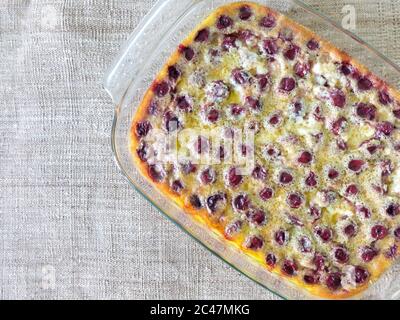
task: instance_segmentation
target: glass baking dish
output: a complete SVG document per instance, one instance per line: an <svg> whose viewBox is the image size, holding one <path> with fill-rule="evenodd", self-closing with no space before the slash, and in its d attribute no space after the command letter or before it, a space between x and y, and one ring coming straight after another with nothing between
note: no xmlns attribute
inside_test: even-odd
<svg viewBox="0 0 400 320"><path fill-rule="evenodd" d="M112 146L117 164L132 186L153 204L158 210L175 223L196 240L233 267L280 297L290 299L310 299L315 298L306 292L290 284L256 263L232 246L227 245L218 235L211 232L198 222L193 220L171 201L166 198L143 178L133 163L129 147L129 134L132 120L144 94L167 59L183 39L214 9L222 5L237 1L221 0L160 0L137 27L105 76L104 85L116 106L112 130ZM398 88L400 79L400 68L379 52L348 31L342 28L326 17L297 0L265 0L254 1L279 11L290 18L307 27L359 60L373 72L391 84ZM396 265L357 299L400 299L400 264Z"/></svg>

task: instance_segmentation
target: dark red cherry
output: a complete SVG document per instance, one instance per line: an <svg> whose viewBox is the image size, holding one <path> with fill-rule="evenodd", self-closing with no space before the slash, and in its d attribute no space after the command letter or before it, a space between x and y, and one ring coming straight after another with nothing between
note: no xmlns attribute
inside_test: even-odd
<svg viewBox="0 0 400 320"><path fill-rule="evenodd" d="M343 140L344 139L339 138L336 143L337 143L337 147L340 148L338 149L344 151L348 149L347 143Z"/></svg>
<svg viewBox="0 0 400 320"><path fill-rule="evenodd" d="M272 253L268 253L266 256L266 261L267 265L271 267L275 267L277 262L277 260L276 256Z"/></svg>
<svg viewBox="0 0 400 320"><path fill-rule="evenodd" d="M269 15L266 16L262 18L260 22L260 26L267 28L271 28L275 27L276 23L276 21L275 17L269 14Z"/></svg>
<svg viewBox="0 0 400 320"><path fill-rule="evenodd" d="M270 146L265 149L265 154L269 157L274 158L274 159L280 156L281 154L280 150L279 150L274 146Z"/></svg>
<svg viewBox="0 0 400 320"><path fill-rule="evenodd" d="M236 187L239 185L243 182L243 176L238 174L238 169L236 168L231 168L228 172L227 179L228 177L228 182L231 187Z"/></svg>
<svg viewBox="0 0 400 320"><path fill-rule="evenodd" d="M357 195L359 191L357 186L353 184L349 186L348 186L346 190L346 194L349 196L353 196Z"/></svg>
<svg viewBox="0 0 400 320"><path fill-rule="evenodd" d="M394 232L394 234L397 240L400 241L400 227L398 227Z"/></svg>
<svg viewBox="0 0 400 320"><path fill-rule="evenodd" d="M297 62L294 67L294 71L295 73L298 77L303 78L310 72L311 68L310 63L306 62L305 63Z"/></svg>
<svg viewBox="0 0 400 320"><path fill-rule="evenodd" d="M325 269L325 260L324 256L319 253L316 253L314 257L313 262L315 266L317 271L321 271Z"/></svg>
<svg viewBox="0 0 400 320"><path fill-rule="evenodd" d="M290 207L294 209L295 209L299 208L302 204L303 203L303 199L301 195L294 193L295 194L290 194L287 199L287 201Z"/></svg>
<svg viewBox="0 0 400 320"><path fill-rule="evenodd" d="M246 214L247 219L252 223L255 225L260 226L264 224L266 220L266 215L264 211L259 209L250 209Z"/></svg>
<svg viewBox="0 0 400 320"><path fill-rule="evenodd" d="M196 42L204 42L208 40L209 38L209 30L207 29L203 29L199 31L196 36L195 39Z"/></svg>
<svg viewBox="0 0 400 320"><path fill-rule="evenodd" d="M308 274L304 275L303 279L305 283L309 285L313 285L318 284L320 279L318 275L316 274Z"/></svg>
<svg viewBox="0 0 400 320"><path fill-rule="evenodd" d="M394 130L395 128L393 124L391 122L385 121L386 122L382 122L378 123L376 127L377 131L385 135L386 136L390 136Z"/></svg>
<svg viewBox="0 0 400 320"><path fill-rule="evenodd" d="M221 46L224 52L225 51L229 51L231 47L232 48L237 48L237 43L236 45L237 37L237 36L233 34L229 35L225 35Z"/></svg>
<svg viewBox="0 0 400 320"><path fill-rule="evenodd" d="M398 246L396 245L391 246L385 253L385 256L389 259L393 259L397 257L398 251Z"/></svg>
<svg viewBox="0 0 400 320"><path fill-rule="evenodd" d="M251 236L246 239L246 243L245 244L248 249L257 250L261 249L263 247L264 241L261 237L257 236Z"/></svg>
<svg viewBox="0 0 400 320"><path fill-rule="evenodd" d="M368 208L364 206L359 206L361 207L357 207L357 212L361 214L364 218L368 219L371 218L371 212Z"/></svg>
<svg viewBox="0 0 400 320"><path fill-rule="evenodd" d="M255 111L260 111L261 109L261 104L259 100L254 98L250 96L246 97L246 106Z"/></svg>
<svg viewBox="0 0 400 320"><path fill-rule="evenodd" d="M176 193L180 193L184 188L182 181L178 180L175 180L171 185L171 189Z"/></svg>
<svg viewBox="0 0 400 320"><path fill-rule="evenodd" d="M140 139L140 137L144 137L148 134L152 127L149 121L144 121L136 124L136 134Z"/></svg>
<svg viewBox="0 0 400 320"><path fill-rule="evenodd" d="M237 117L245 113L245 109L242 107L236 104L235 104L231 106L231 114L236 117Z"/></svg>
<svg viewBox="0 0 400 320"><path fill-rule="evenodd" d="M316 232L319 237L320 237L323 242L327 242L331 240L333 235L332 232L332 230L328 228L317 228Z"/></svg>
<svg viewBox="0 0 400 320"><path fill-rule="evenodd" d="M165 173L163 169L160 166L156 165L151 165L150 167L149 165L148 171L149 175L153 181L158 182L159 182L163 181L165 177Z"/></svg>
<svg viewBox="0 0 400 320"><path fill-rule="evenodd" d="M233 25L233 21L229 16L223 15L218 18L217 25L216 25L218 29L225 29Z"/></svg>
<svg viewBox="0 0 400 320"><path fill-rule="evenodd" d="M147 160L149 156L149 149L148 145L144 142L142 142L136 151L138 156L142 162L148 161Z"/></svg>
<svg viewBox="0 0 400 320"><path fill-rule="evenodd" d="M265 90L267 86L270 82L269 77L266 75L259 75L256 77L258 80L258 84L259 86L261 91Z"/></svg>
<svg viewBox="0 0 400 320"><path fill-rule="evenodd" d="M177 106L180 110L181 110L185 112L190 112L192 109L192 107L190 103L186 97L184 96L179 96L176 98Z"/></svg>
<svg viewBox="0 0 400 320"><path fill-rule="evenodd" d="M369 146L367 147L367 151L372 155L376 153L378 151L379 147L380 146L374 145Z"/></svg>
<svg viewBox="0 0 400 320"><path fill-rule="evenodd" d="M293 176L288 172L284 171L280 173L280 175L279 179L280 183L284 184L288 184L292 182L293 180Z"/></svg>
<svg viewBox="0 0 400 320"><path fill-rule="evenodd" d="M300 227L304 227L304 223L299 219L300 218L294 215L289 215L288 217L290 224L295 225Z"/></svg>
<svg viewBox="0 0 400 320"><path fill-rule="evenodd" d="M253 178L259 180L264 180L266 179L268 175L268 171L263 167L260 165L256 165L252 173Z"/></svg>
<svg viewBox="0 0 400 320"><path fill-rule="evenodd" d="M183 52L185 56L186 60L191 61L194 57L195 53L193 49L189 47L183 49Z"/></svg>
<svg viewBox="0 0 400 320"><path fill-rule="evenodd" d="M339 173L338 171L334 169L330 169L328 173L328 175L329 179L333 180L339 177Z"/></svg>
<svg viewBox="0 0 400 320"><path fill-rule="evenodd" d="M202 208L202 204L200 198L196 195L194 194L190 196L189 201L192 206L196 209L200 209Z"/></svg>
<svg viewBox="0 0 400 320"><path fill-rule="evenodd" d="M368 279L370 275L369 274L367 270L362 267L358 266L356 267L355 268L355 279L356 283L360 285L360 284L364 284Z"/></svg>
<svg viewBox="0 0 400 320"><path fill-rule="evenodd" d="M263 47L265 51L268 55L274 55L278 52L279 48L277 43L276 40L271 38L272 39L266 39L263 44Z"/></svg>
<svg viewBox="0 0 400 320"><path fill-rule="evenodd" d="M158 115L160 110L158 105L157 102L153 101L149 104L147 111L148 114L151 115Z"/></svg>
<svg viewBox="0 0 400 320"><path fill-rule="evenodd" d="M283 263L282 270L285 274L289 276L293 276L295 275L297 270L297 266L295 262L290 260L287 260Z"/></svg>
<svg viewBox="0 0 400 320"><path fill-rule="evenodd" d="M356 232L356 227L352 224L350 224L344 228L344 233L350 238L354 237L355 236L357 231Z"/></svg>
<svg viewBox="0 0 400 320"><path fill-rule="evenodd" d="M249 82L250 78L250 76L247 72L240 69L234 69L232 72L232 77L237 84L243 85L248 82Z"/></svg>
<svg viewBox="0 0 400 320"><path fill-rule="evenodd" d="M342 117L339 118L339 119L335 121L332 125L332 131L335 135L339 135L339 134L342 129L345 122L347 121L346 118Z"/></svg>
<svg viewBox="0 0 400 320"><path fill-rule="evenodd" d="M219 111L215 109L211 109L210 111L209 109L207 116L207 120L212 123L216 123L219 119Z"/></svg>
<svg viewBox="0 0 400 320"><path fill-rule="evenodd" d="M255 38L255 34L250 30L249 29L245 29L243 30L239 30L238 33L238 37L243 43L247 43L247 44Z"/></svg>
<svg viewBox="0 0 400 320"><path fill-rule="evenodd" d="M339 273L332 273L330 274L329 274L326 280L326 284L329 289L333 291L334 291L338 290L341 286L341 274Z"/></svg>
<svg viewBox="0 0 400 320"><path fill-rule="evenodd" d="M380 103L384 105L387 105L393 102L393 100L390 95L389 95L387 91L380 91L379 94L378 93Z"/></svg>
<svg viewBox="0 0 400 320"><path fill-rule="evenodd" d="M335 259L340 263L342 264L347 263L349 259L349 255L346 249L339 247L340 248L336 248L334 252Z"/></svg>
<svg viewBox="0 0 400 320"><path fill-rule="evenodd" d="M275 233L275 240L278 245L282 246L288 241L288 237L287 232L283 231L284 230L280 230Z"/></svg>
<svg viewBox="0 0 400 320"><path fill-rule="evenodd" d="M314 172L310 172L309 176L306 178L305 183L307 186L311 187L315 187L317 184L317 178Z"/></svg>
<svg viewBox="0 0 400 320"><path fill-rule="evenodd" d="M173 132L177 130L181 127L181 124L177 116L172 113L171 111L167 111L163 116L164 126L167 132Z"/></svg>
<svg viewBox="0 0 400 320"><path fill-rule="evenodd" d="M359 89L364 91L369 90L373 87L373 83L368 78L364 77L363 77L358 80L358 87Z"/></svg>
<svg viewBox="0 0 400 320"><path fill-rule="evenodd" d="M377 250L371 247L364 247L362 250L361 257L363 260L363 261L367 263L372 261L378 254Z"/></svg>
<svg viewBox="0 0 400 320"><path fill-rule="evenodd" d="M388 235L389 231L385 226L381 225L375 225L371 230L371 235L374 239L378 240L382 240L383 239Z"/></svg>
<svg viewBox="0 0 400 320"><path fill-rule="evenodd" d="M313 159L313 157L311 153L307 151L305 151L299 156L298 161L299 163L304 164L309 164Z"/></svg>
<svg viewBox="0 0 400 320"><path fill-rule="evenodd" d="M211 213L214 213L218 211L220 203L226 200L226 195L221 193L217 193L217 194L211 196L207 198L207 207Z"/></svg>
<svg viewBox="0 0 400 320"><path fill-rule="evenodd" d="M312 208L311 206L309 212L310 216L314 218L314 220L317 220L321 218L322 214L321 210L318 208L314 206Z"/></svg>
<svg viewBox="0 0 400 320"><path fill-rule="evenodd" d="M227 225L225 229L225 234L227 237L231 237L238 233L241 229L243 224L243 222L239 220L237 220Z"/></svg>
<svg viewBox="0 0 400 320"><path fill-rule="evenodd" d="M323 122L324 122L325 118L324 113L323 115L323 111L321 107L322 106L316 106L314 109L313 114L312 114L316 121Z"/></svg>
<svg viewBox="0 0 400 320"><path fill-rule="evenodd" d="M212 169L212 168L208 168L202 172L200 176L200 179L202 183L206 185L211 184L216 181L216 175L215 170Z"/></svg>
<svg viewBox="0 0 400 320"><path fill-rule="evenodd" d="M163 97L167 95L170 89L169 84L167 82L163 81L155 85L154 91L158 97Z"/></svg>
<svg viewBox="0 0 400 320"><path fill-rule="evenodd" d="M259 194L261 199L264 201L266 201L270 200L273 196L273 190L270 188L265 188L261 190Z"/></svg>
<svg viewBox="0 0 400 320"><path fill-rule="evenodd" d="M303 109L303 106L301 102L295 102L293 105L293 111L296 115L300 115Z"/></svg>
<svg viewBox="0 0 400 320"><path fill-rule="evenodd" d="M296 83L294 79L289 77L286 77L281 80L279 88L283 91L286 92L292 92L296 85Z"/></svg>
<svg viewBox="0 0 400 320"><path fill-rule="evenodd" d="M284 41L292 42L290 41L292 41L294 37L293 32L290 28L284 28L280 30L278 37Z"/></svg>
<svg viewBox="0 0 400 320"><path fill-rule="evenodd" d="M182 171L185 175L190 175L188 174L195 173L197 170L197 166L191 163L192 162L189 162L185 163L181 165Z"/></svg>
<svg viewBox="0 0 400 320"><path fill-rule="evenodd" d="M280 123L281 117L280 119L280 115L273 115L269 120L269 124L273 126L275 126Z"/></svg>
<svg viewBox="0 0 400 320"><path fill-rule="evenodd" d="M233 201L234 208L240 211L245 211L249 209L250 205L250 198L246 195L242 194L242 195L237 196Z"/></svg>
<svg viewBox="0 0 400 320"><path fill-rule="evenodd" d="M397 204L393 203L391 204L387 207L386 212L390 217L394 217L400 214L400 206Z"/></svg>
<svg viewBox="0 0 400 320"><path fill-rule="evenodd" d="M300 52L300 48L297 46L292 44L284 53L285 58L289 60L293 60L295 59L297 54Z"/></svg>
<svg viewBox="0 0 400 320"><path fill-rule="evenodd" d="M178 70L176 66L169 66L168 69L168 74L170 79L175 81L179 78L181 74L179 70Z"/></svg>
<svg viewBox="0 0 400 320"><path fill-rule="evenodd" d="M348 168L353 171L356 172L360 172L364 165L365 165L365 161L361 160L351 160L348 165Z"/></svg>
<svg viewBox="0 0 400 320"><path fill-rule="evenodd" d="M347 76L353 73L354 69L353 66L346 62L343 62L340 68L340 70L343 74Z"/></svg>
<svg viewBox="0 0 400 320"><path fill-rule="evenodd" d="M312 245L311 241L308 237L304 236L299 239L299 244L302 252L305 253L310 253L312 250Z"/></svg>
<svg viewBox="0 0 400 320"><path fill-rule="evenodd" d="M395 110L393 112L394 116L398 119L400 119L400 109Z"/></svg>
<svg viewBox="0 0 400 320"><path fill-rule="evenodd" d="M333 105L337 107L342 108L345 106L346 102L346 97L344 93L340 89L336 89L332 91L331 91L330 95L332 102Z"/></svg>
<svg viewBox="0 0 400 320"><path fill-rule="evenodd" d="M375 119L377 111L377 109L374 105L370 104L363 103L359 103L357 107L357 108L356 112L358 116L364 119L370 120L371 121Z"/></svg>
<svg viewBox="0 0 400 320"><path fill-rule="evenodd" d="M312 39L308 41L307 46L309 49L313 51L319 49L319 42L316 40L314 39Z"/></svg>
<svg viewBox="0 0 400 320"><path fill-rule="evenodd" d="M249 20L252 15L253 14L251 8L247 5L243 5L239 10L239 18L242 20Z"/></svg>
<svg viewBox="0 0 400 320"><path fill-rule="evenodd" d="M384 160L380 162L381 171L382 177L387 177L391 175L393 171L393 166L391 160Z"/></svg>

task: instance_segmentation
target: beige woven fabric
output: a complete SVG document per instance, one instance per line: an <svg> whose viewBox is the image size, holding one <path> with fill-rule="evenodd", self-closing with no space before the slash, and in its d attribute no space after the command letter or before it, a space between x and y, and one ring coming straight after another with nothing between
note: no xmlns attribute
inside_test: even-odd
<svg viewBox="0 0 400 320"><path fill-rule="evenodd" d="M104 72L123 42L155 1L150 0L1 0L0 6L0 299L81 299L120 299L161 299L271 299L278 298L240 274L219 260L165 219L125 182L114 164L110 147L110 132L114 106L100 85ZM357 32L395 61L400 64L400 1L361 1L351 1L357 9ZM307 2L340 22L342 16L341 9L347 1L327 1L313 0Z"/></svg>

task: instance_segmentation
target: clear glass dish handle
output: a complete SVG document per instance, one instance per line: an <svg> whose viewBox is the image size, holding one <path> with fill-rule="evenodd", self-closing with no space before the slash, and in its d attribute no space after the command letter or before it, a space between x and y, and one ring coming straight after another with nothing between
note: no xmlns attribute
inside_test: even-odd
<svg viewBox="0 0 400 320"><path fill-rule="evenodd" d="M175 1L171 0L159 0L139 24L122 47L119 53L106 73L103 83L104 88L109 94L117 106L120 103L131 83L140 77L141 72L146 64L146 57L153 53L155 48L159 45L160 34L166 33L176 21L178 17L184 14L198 0L181 0L178 8ZM148 34L156 33L158 37L149 37Z"/></svg>

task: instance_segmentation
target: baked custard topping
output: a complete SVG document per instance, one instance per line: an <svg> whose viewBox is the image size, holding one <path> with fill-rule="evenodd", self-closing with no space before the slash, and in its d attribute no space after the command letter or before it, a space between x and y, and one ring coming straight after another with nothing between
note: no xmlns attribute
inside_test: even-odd
<svg viewBox="0 0 400 320"><path fill-rule="evenodd" d="M229 245L233 245L272 272L317 296L328 298L343 298L357 295L379 278L386 269L393 264L399 253L400 229L400 94L359 63L310 31L271 9L250 2L241 2L218 8L179 46L146 94L134 119L131 132L133 157L141 172L164 194L195 219L201 220L209 231L219 233Z"/></svg>

